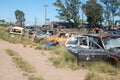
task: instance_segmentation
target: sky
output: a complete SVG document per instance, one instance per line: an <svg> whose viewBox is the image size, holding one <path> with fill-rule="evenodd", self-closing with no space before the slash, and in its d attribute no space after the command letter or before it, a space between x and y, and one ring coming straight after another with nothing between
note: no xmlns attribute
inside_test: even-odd
<svg viewBox="0 0 120 80"><path fill-rule="evenodd" d="M57 11L56 13L55 8L53 5L53 2L57 1L55 0L0 0L0 11L1 9L0 14L0 19L4 19L6 21L10 22L14 22L16 21L15 16L15 12L17 9L22 11L26 14L25 15L26 22L24 23L29 24L34 24L35 22L35 18L37 18L37 24L41 25L44 24L45 18L45 9L44 5L48 5L47 10L47 18L49 18L51 20L57 20L57 18L55 18L55 15L57 15Z"/></svg>
<svg viewBox="0 0 120 80"><path fill-rule="evenodd" d="M15 12L16 10L20 10L24 12L25 14L25 20L26 18L25 24L30 24L34 25L35 23L35 17L37 22L36 24L39 25L41 25L45 24L45 9L44 5L48 5L46 12L47 13L46 17L51 21L60 21L55 17L57 14L56 7L52 4L57 0L0 0L0 20L3 19L8 22L15 22L16 20L15 16ZM85 0L80 0L83 1L87 1Z"/></svg>
<svg viewBox="0 0 120 80"><path fill-rule="evenodd" d="M46 13L47 13L47 16L46 17L49 18L50 22L53 21L60 21L54 16L58 15L57 10L56 12L56 7L52 4L57 0L0 0L0 20L3 19L8 22L16 22L15 13L16 10L20 10L24 12L25 14L25 20L26 18L25 24L30 24L34 25L35 23L35 17L37 20L36 19L37 23L35 24L39 25L43 25L45 24L45 9L44 5L48 5ZM79 0L83 3L84 3L88 0ZM81 13L80 14L81 16Z"/></svg>

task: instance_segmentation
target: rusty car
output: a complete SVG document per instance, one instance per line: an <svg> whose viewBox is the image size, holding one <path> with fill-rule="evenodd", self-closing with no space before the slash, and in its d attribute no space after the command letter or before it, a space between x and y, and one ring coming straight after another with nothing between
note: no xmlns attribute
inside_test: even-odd
<svg viewBox="0 0 120 80"><path fill-rule="evenodd" d="M65 43L71 36L76 35L78 34L75 32L58 32L57 34L51 37L46 39L46 43L53 42L55 42L59 44L65 44Z"/></svg>
<svg viewBox="0 0 120 80"><path fill-rule="evenodd" d="M76 56L79 62L89 62L98 61L102 61L102 60L110 62L112 64L120 63L120 36L113 36L112 34L112 36L106 33L107 34L103 33L105 34L99 34L101 35L95 34L79 35L80 36L73 37L69 39L66 43L66 47L68 51Z"/></svg>

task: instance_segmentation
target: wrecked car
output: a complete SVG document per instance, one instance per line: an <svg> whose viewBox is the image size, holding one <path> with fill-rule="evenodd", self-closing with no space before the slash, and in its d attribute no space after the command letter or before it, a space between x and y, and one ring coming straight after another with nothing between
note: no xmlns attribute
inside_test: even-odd
<svg viewBox="0 0 120 80"><path fill-rule="evenodd" d="M108 61L113 64L116 64L116 62L119 63L120 61L120 36L111 36L108 34L103 34L99 35L93 34L88 34L90 35L85 35L73 37L69 39L66 43L66 47L68 51L75 55L77 57L78 61L82 62L86 62L101 61L103 60Z"/></svg>
<svg viewBox="0 0 120 80"><path fill-rule="evenodd" d="M38 42L43 39L45 39L51 36L48 34L47 34L41 30L35 30L37 31L33 31L35 32L31 35L28 36L32 39L33 42Z"/></svg>
<svg viewBox="0 0 120 80"><path fill-rule="evenodd" d="M15 35L23 35L24 33L24 28L15 26L16 27L12 27L10 31L10 35L11 37L15 37Z"/></svg>
<svg viewBox="0 0 120 80"><path fill-rule="evenodd" d="M53 42L55 42L59 44L66 44L64 43L68 40L66 39L69 39L71 36L76 35L78 34L75 32L60 32L55 35L51 37L46 39L46 43Z"/></svg>
<svg viewBox="0 0 120 80"><path fill-rule="evenodd" d="M104 30L104 33L107 33L111 35L120 35L120 30L113 29L111 30Z"/></svg>

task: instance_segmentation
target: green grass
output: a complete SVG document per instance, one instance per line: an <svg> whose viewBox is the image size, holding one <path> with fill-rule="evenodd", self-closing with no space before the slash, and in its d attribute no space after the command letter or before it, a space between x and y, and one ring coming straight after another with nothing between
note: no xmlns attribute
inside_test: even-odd
<svg viewBox="0 0 120 80"><path fill-rule="evenodd" d="M94 71L100 72L103 73L115 74L119 73L119 68L114 67L111 65L107 63L102 61L103 62L95 62L88 66L87 67L89 70Z"/></svg>
<svg viewBox="0 0 120 80"><path fill-rule="evenodd" d="M6 53L7 51L8 55L13 56L16 57L14 56L19 56L17 53L10 49L6 49Z"/></svg>
<svg viewBox="0 0 120 80"><path fill-rule="evenodd" d="M105 80L99 76L99 75L94 73L93 71L92 73L88 73L85 79L86 80Z"/></svg>
<svg viewBox="0 0 120 80"><path fill-rule="evenodd" d="M4 31L0 31L0 39L2 39L8 41L9 41L9 34L8 33Z"/></svg>
<svg viewBox="0 0 120 80"><path fill-rule="evenodd" d="M32 73L36 72L36 71L35 67L30 64L19 55L18 54L18 53L10 49L6 49L6 51L11 57L12 55L12 59L13 61L16 65L18 67L23 71L30 73Z"/></svg>
<svg viewBox="0 0 120 80"><path fill-rule="evenodd" d="M70 68L74 70L78 69L79 68L81 67L77 65L77 61L75 57L76 56L71 55L73 54L68 53L65 47L61 45L54 47L53 52L54 54L50 59L52 62L54 66L59 67L65 67Z"/></svg>
<svg viewBox="0 0 120 80"><path fill-rule="evenodd" d="M25 34L21 36L19 35L15 35L15 37L11 37L9 31L5 30L1 30L0 33L0 39L7 41L11 42L9 43L14 43L15 44L20 43L24 45L24 46L29 45L33 44L32 43L28 38L27 33L25 33Z"/></svg>
<svg viewBox="0 0 120 80"><path fill-rule="evenodd" d="M23 71L30 73L32 73L36 72L35 68L27 62L27 61L20 57L13 57L13 59L12 57L13 61L17 66L18 67Z"/></svg>
<svg viewBox="0 0 120 80"><path fill-rule="evenodd" d="M40 50L44 49L42 45L39 44L35 49Z"/></svg>
<svg viewBox="0 0 120 80"><path fill-rule="evenodd" d="M119 79L115 77L107 76L101 74L101 75L97 73L93 72L89 72L85 78L85 80L119 80Z"/></svg>
<svg viewBox="0 0 120 80"><path fill-rule="evenodd" d="M30 76L29 75L28 80L44 80L42 77Z"/></svg>

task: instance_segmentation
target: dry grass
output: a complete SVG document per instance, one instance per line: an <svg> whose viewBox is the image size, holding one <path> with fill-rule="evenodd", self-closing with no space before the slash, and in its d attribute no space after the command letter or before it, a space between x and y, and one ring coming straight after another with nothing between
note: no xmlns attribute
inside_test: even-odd
<svg viewBox="0 0 120 80"><path fill-rule="evenodd" d="M85 80L120 80L116 77L112 76L106 76L102 74L100 74L93 72L89 72L86 76Z"/></svg>
<svg viewBox="0 0 120 80"><path fill-rule="evenodd" d="M81 67L77 65L77 61L75 57L76 56L74 56L68 52L67 51L64 46L60 45L57 45L59 46L54 47L53 53L55 54L49 59L53 62L53 66L54 65L57 67L67 67L72 69L75 70Z"/></svg>
<svg viewBox="0 0 120 80"><path fill-rule="evenodd" d="M44 80L42 77L30 76L29 75L28 80Z"/></svg>
<svg viewBox="0 0 120 80"><path fill-rule="evenodd" d="M87 67L90 71L94 71L103 73L116 74L120 72L119 68L117 68L107 63L102 61L103 62L97 62L90 64L92 65L87 66Z"/></svg>
<svg viewBox="0 0 120 80"><path fill-rule="evenodd" d="M6 51L8 54L8 55L12 56L12 59L13 61L16 65L18 67L23 71L30 73L32 73L36 72L36 71L35 67L30 64L19 55L18 54L18 53L10 49L6 49Z"/></svg>

